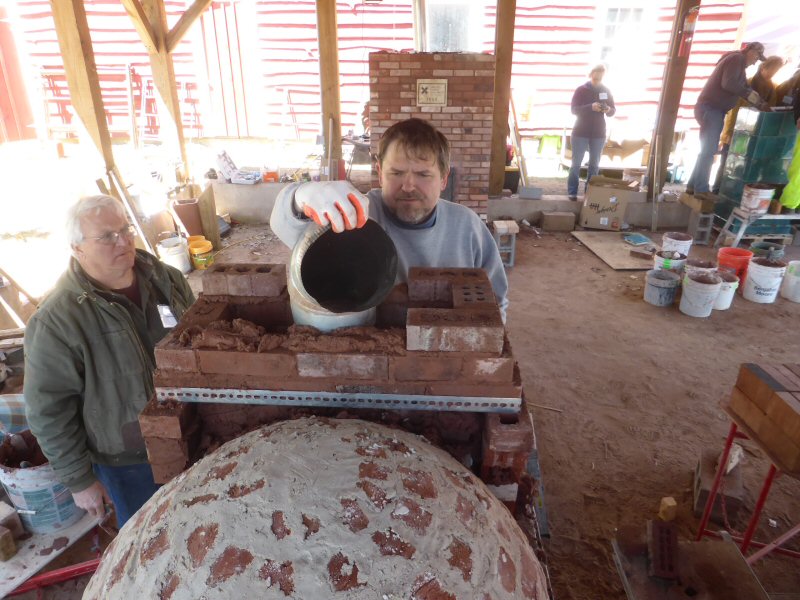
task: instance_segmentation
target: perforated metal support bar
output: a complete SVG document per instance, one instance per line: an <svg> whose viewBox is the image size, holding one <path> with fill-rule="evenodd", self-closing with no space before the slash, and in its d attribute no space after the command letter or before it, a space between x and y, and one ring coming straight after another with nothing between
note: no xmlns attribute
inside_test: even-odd
<svg viewBox="0 0 800 600"><path fill-rule="evenodd" d="M198 388L157 387L156 394L158 401L171 401L288 406L393 409L439 411L509 413L518 413L521 408L521 398L468 397L366 393L288 391Z"/></svg>

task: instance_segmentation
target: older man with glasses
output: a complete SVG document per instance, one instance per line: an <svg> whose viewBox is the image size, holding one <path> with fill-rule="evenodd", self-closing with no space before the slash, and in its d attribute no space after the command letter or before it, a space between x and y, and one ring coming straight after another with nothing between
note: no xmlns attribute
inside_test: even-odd
<svg viewBox="0 0 800 600"><path fill-rule="evenodd" d="M77 506L100 518L109 502L113 503L120 528L156 490L138 423L138 414L153 394L154 347L195 300L182 273L134 246L134 228L129 224L120 202L110 196L94 196L80 199L68 212L67 228L72 254L69 266L27 325L25 337L25 371L24 392L28 425L61 482L71 490Z"/></svg>

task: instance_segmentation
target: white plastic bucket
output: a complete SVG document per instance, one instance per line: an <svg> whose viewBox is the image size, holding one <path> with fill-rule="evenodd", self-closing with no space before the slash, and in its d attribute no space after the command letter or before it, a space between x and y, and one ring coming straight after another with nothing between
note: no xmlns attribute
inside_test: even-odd
<svg viewBox="0 0 800 600"><path fill-rule="evenodd" d="M664 269L654 269L647 272L646 277L646 284L644 290L644 300L650 304L660 307L672 305L674 301L677 289L680 283L680 276L676 273L672 271Z"/></svg>
<svg viewBox="0 0 800 600"><path fill-rule="evenodd" d="M758 303L771 303L775 301L781 285L786 269L786 261L771 261L766 258L753 258L750 263L743 290L743 298Z"/></svg>
<svg viewBox="0 0 800 600"><path fill-rule="evenodd" d="M713 308L715 310L727 310L731 306L735 293L735 292L739 285L739 277L734 273L723 271L719 271L718 274L722 281L719 293L714 303Z"/></svg>
<svg viewBox="0 0 800 600"><path fill-rule="evenodd" d="M20 511L20 517L26 530L33 533L52 533L63 529L73 524L82 518L85 512L77 507L69 490L59 482L50 464L46 463L39 466L24 468L14 468L0 464L0 480L14 507ZM32 435L27 431L20 434L30 448L36 443Z"/></svg>
<svg viewBox="0 0 800 600"><path fill-rule="evenodd" d="M711 313L722 284L722 280L718 275L711 273L695 273L687 272L683 280L683 290L678 310L691 317L709 317Z"/></svg>
<svg viewBox="0 0 800 600"><path fill-rule="evenodd" d="M744 210L754 214L765 214L769 208L773 196L775 192L775 188L766 186L763 184L748 184L744 186L740 207Z"/></svg>
<svg viewBox="0 0 800 600"><path fill-rule="evenodd" d="M695 258L691 258L686 261L684 269L686 273L694 273L700 275L704 274L709 275L713 275L717 273L717 267L716 263Z"/></svg>
<svg viewBox="0 0 800 600"><path fill-rule="evenodd" d="M680 273L684 268L687 258L685 254L682 254L676 251L665 251L663 250L654 254L654 269L659 270L659 269L670 270Z"/></svg>
<svg viewBox="0 0 800 600"><path fill-rule="evenodd" d="M662 251L676 251L684 255L688 256L693 240L692 236L688 234L679 232L667 232L662 235Z"/></svg>
<svg viewBox="0 0 800 600"><path fill-rule="evenodd" d="M182 273L187 274L192 270L191 263L188 252L188 245L186 240L182 237L176 236L172 236L158 242L157 249L159 256L164 263L179 269Z"/></svg>
<svg viewBox="0 0 800 600"><path fill-rule="evenodd" d="M793 302L800 303L800 260L796 260L788 263L780 293L782 297Z"/></svg>

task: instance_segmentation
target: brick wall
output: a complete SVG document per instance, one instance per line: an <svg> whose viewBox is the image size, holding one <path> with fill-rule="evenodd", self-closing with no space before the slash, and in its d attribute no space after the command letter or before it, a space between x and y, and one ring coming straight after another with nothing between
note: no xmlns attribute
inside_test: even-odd
<svg viewBox="0 0 800 600"><path fill-rule="evenodd" d="M370 107L372 152L376 153L379 138L390 125L402 119L416 117L428 120L449 138L451 145L451 164L455 169L454 200L484 215L487 211L494 85L495 56L487 54L463 53L414 53L376 52L370 54ZM448 83L447 106L417 106L416 83L417 79L446 79ZM377 187L377 176L373 172L373 185Z"/></svg>

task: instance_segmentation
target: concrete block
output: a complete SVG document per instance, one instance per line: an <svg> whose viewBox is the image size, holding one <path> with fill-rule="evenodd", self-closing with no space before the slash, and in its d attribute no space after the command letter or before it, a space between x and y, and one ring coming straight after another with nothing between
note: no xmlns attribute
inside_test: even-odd
<svg viewBox="0 0 800 600"><path fill-rule="evenodd" d="M229 351L197 350L199 369L204 373L262 376L283 377L297 377L297 370L295 357L289 353L267 352L269 353Z"/></svg>
<svg viewBox="0 0 800 600"><path fill-rule="evenodd" d="M228 295L227 279L224 271L220 270L218 265L213 265L203 273L201 278L204 294L212 296L217 295L221 296Z"/></svg>
<svg viewBox="0 0 800 600"><path fill-rule="evenodd" d="M250 296L254 294L251 286L250 267L246 265L232 265L230 266L223 266L227 280L228 294L232 296Z"/></svg>
<svg viewBox="0 0 800 600"><path fill-rule="evenodd" d="M432 354L419 354L411 353L406 356L390 358L392 368L391 375L393 380L402 381L446 381L459 379L462 372L462 357L449 357Z"/></svg>
<svg viewBox="0 0 800 600"><path fill-rule="evenodd" d="M542 222L541 226L544 231L561 232L568 232L574 230L575 226L575 214L571 212L545 212L542 216Z"/></svg>
<svg viewBox="0 0 800 600"><path fill-rule="evenodd" d="M725 503L725 508L729 521L734 521L744 504L741 466L736 466L731 472L723 476L723 481L720 492L715 499L711 514L711 521L724 526L722 507L723 498ZM703 450L695 469L693 491L693 512L696 517L701 517L707 502L716 472L716 463L720 454L720 450Z"/></svg>
<svg viewBox="0 0 800 600"><path fill-rule="evenodd" d="M10 530L15 538L18 539L24 535L25 531L19 516L14 507L11 506L5 502L0 502L0 526L4 527Z"/></svg>
<svg viewBox="0 0 800 600"><path fill-rule="evenodd" d="M388 371L389 357L382 355L347 354L297 353L297 367L300 377L329 378L335 378L339 380L356 379L384 380L388 378Z"/></svg>
<svg viewBox="0 0 800 600"><path fill-rule="evenodd" d="M459 309L447 309L413 308L408 310L407 331L407 350L412 351L447 352L483 352L498 355L502 353L504 337L504 327L498 311L486 311Z"/></svg>
<svg viewBox="0 0 800 600"><path fill-rule="evenodd" d="M287 284L285 265L259 265L254 267L250 274L251 280L251 288L254 296L267 297L277 297L281 295Z"/></svg>
<svg viewBox="0 0 800 600"><path fill-rule="evenodd" d="M518 194L520 198L532 200L541 200L543 193L543 189L538 187L530 186L520 186L518 190Z"/></svg>
<svg viewBox="0 0 800 600"><path fill-rule="evenodd" d="M194 404L174 401L160 403L153 397L139 415L139 420L142 436L146 437L181 439L184 435L194 425L196 418L196 408Z"/></svg>

